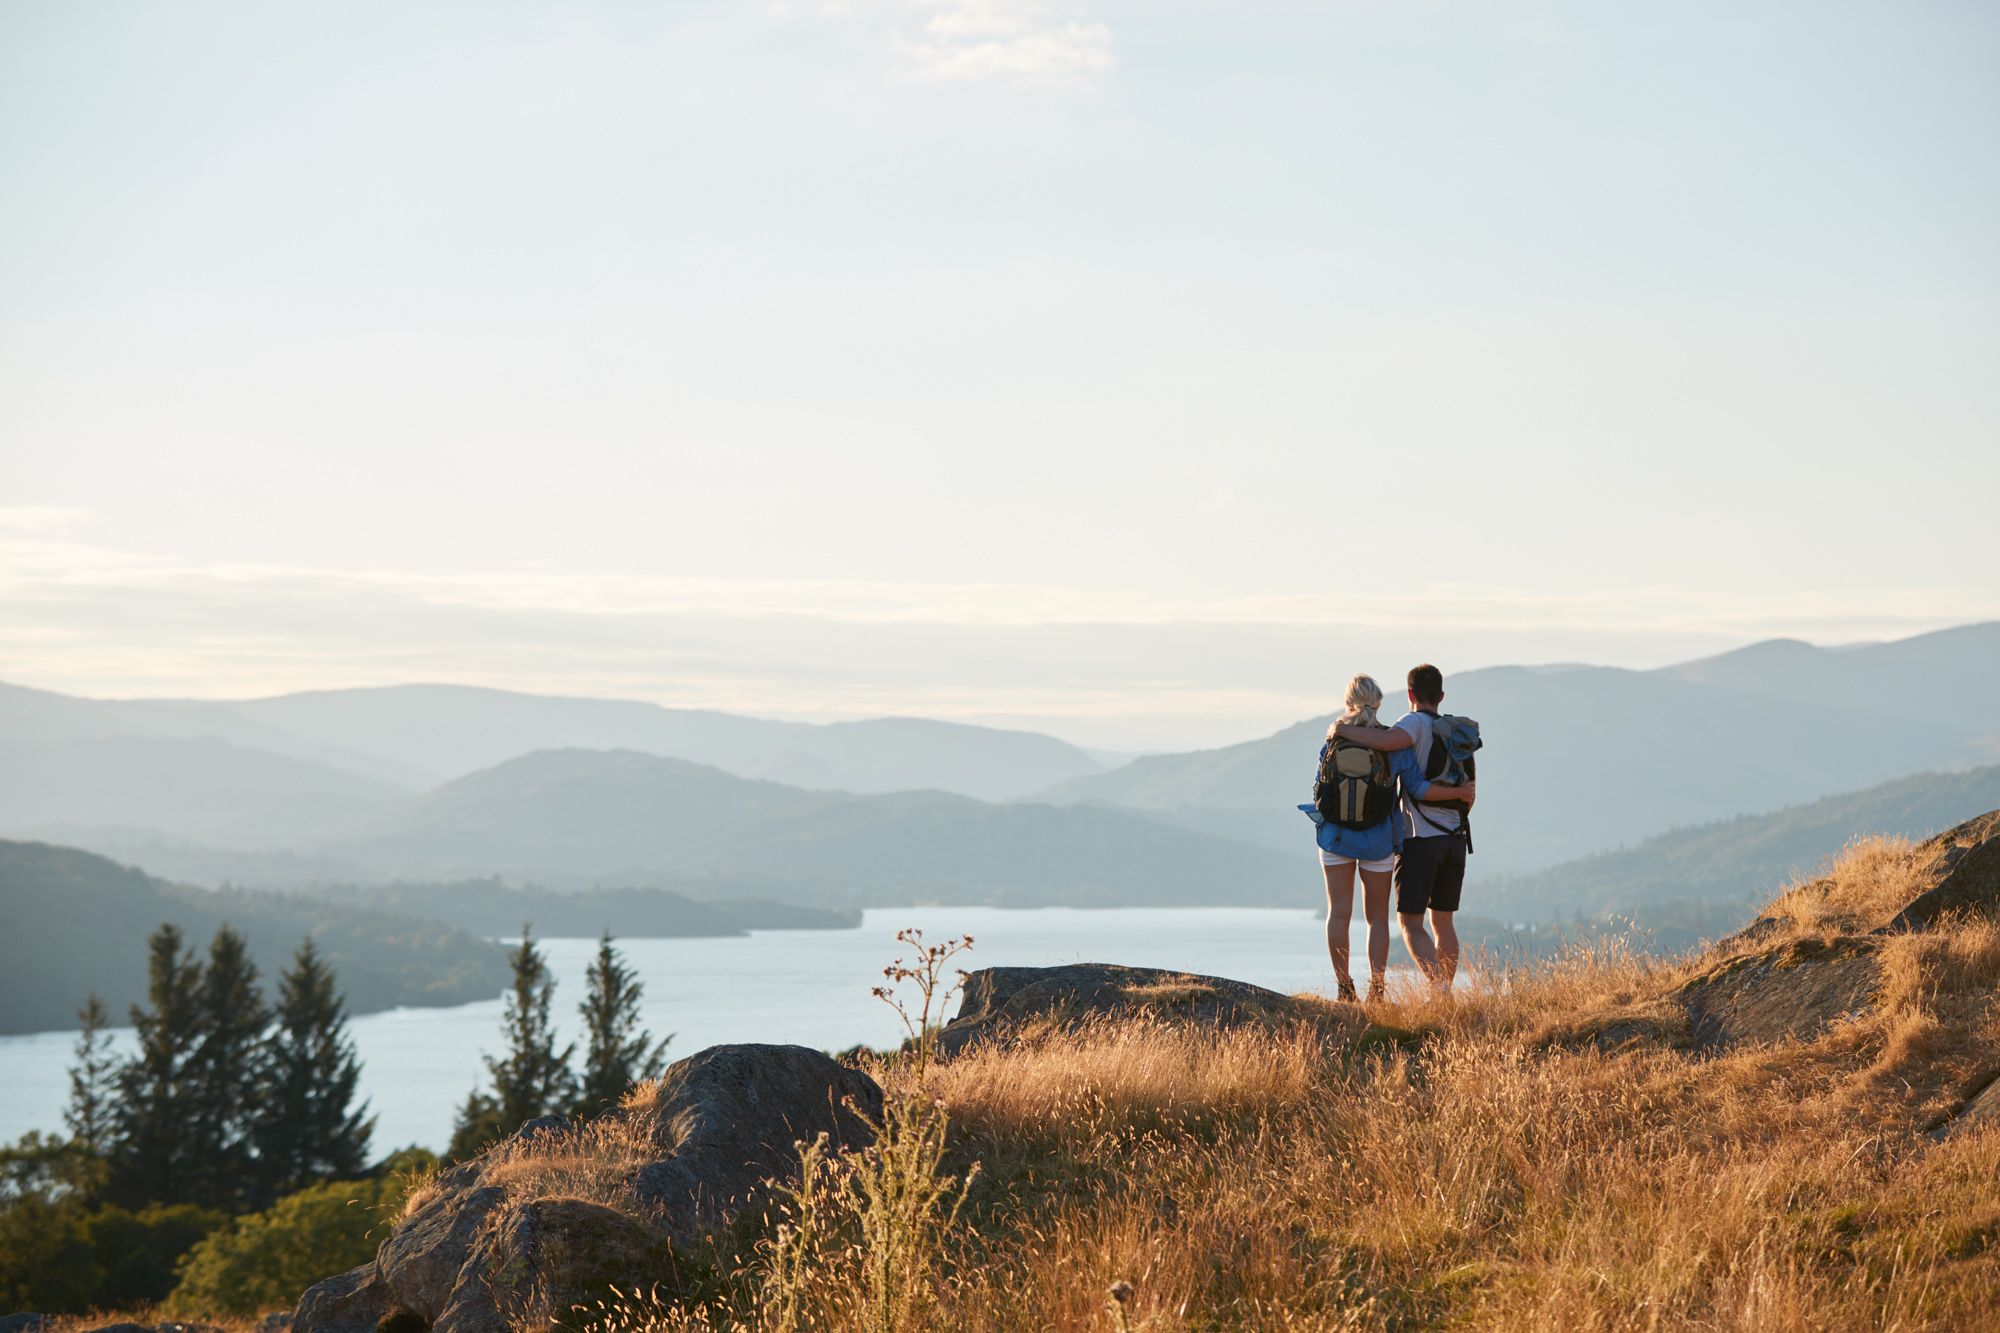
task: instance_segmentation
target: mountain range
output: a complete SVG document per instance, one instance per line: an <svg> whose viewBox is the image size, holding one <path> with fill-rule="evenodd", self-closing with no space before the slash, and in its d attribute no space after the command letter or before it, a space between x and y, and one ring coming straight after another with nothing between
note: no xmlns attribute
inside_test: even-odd
<svg viewBox="0 0 2000 1333"><path fill-rule="evenodd" d="M813 726L623 701L545 697L446 685L331 691L232 702L91 700L0 685L0 834L47 838L105 851L189 880L299 884L501 874L563 887L700 884L702 898L763 897L838 905L924 901L1152 903L1297 901L1312 894L1310 830L1298 813L1327 717L1223 749L1144 757L1114 767L1054 737L907 718ZM2000 759L2000 693L1990 687L2000 643L2000 622L1842 649L1779 640L1650 672L1587 666L1489 668L1448 674L1446 709L1479 718L1485 730L1475 872L1506 877L1633 845L1668 829L1775 811L1923 772L1955 772Z"/></svg>
<svg viewBox="0 0 2000 1333"><path fill-rule="evenodd" d="M662 888L715 901L770 899L814 907L972 901L1013 905L1177 905L1223 901L1265 904L1295 901L1303 872L1310 893L1309 842L1287 854L1176 828L1127 811L988 802L936 791L866 795L806 790L634 751L560 750L522 756L329 828L295 853L241 852L179 840L158 844L124 830L69 826L49 836L204 882L238 881L281 887L493 876L569 889L605 886Z"/></svg>
<svg viewBox="0 0 2000 1333"><path fill-rule="evenodd" d="M1520 872L1632 843L1672 827L1777 809L1919 772L1961 769L2000 758L2000 622L1954 629L1894 642L1833 649L1780 640L1653 672L1599 667L1495 667L1447 675L1444 709L1479 719L1485 740L1474 839L1484 871ZM1141 809L1184 826L1272 846L1288 846L1297 833L1289 810L1309 785L1312 762L1332 715L1305 720L1266 738L1214 750L1142 757L1112 771L1067 781L1042 798Z"/></svg>
<svg viewBox="0 0 2000 1333"><path fill-rule="evenodd" d="M303 761L318 770L335 769L389 789L420 790L537 750L573 748L634 750L703 763L737 776L778 779L794 786L864 793L933 788L993 801L1026 796L1062 781L1102 771L1105 765L1079 747L1040 734L903 716L815 725L619 700L543 696L461 685L415 685L311 692L240 701L93 700L0 684L0 739L49 747L102 738L204 739Z"/></svg>

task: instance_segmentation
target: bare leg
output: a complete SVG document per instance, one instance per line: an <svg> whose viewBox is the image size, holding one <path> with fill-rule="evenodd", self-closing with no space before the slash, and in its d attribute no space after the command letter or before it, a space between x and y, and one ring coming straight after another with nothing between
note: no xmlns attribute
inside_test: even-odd
<svg viewBox="0 0 2000 1333"><path fill-rule="evenodd" d="M1423 914L1398 913L1399 919L1406 946L1421 971L1435 986L1439 973L1439 960L1437 950L1425 926Z"/></svg>
<svg viewBox="0 0 2000 1333"><path fill-rule="evenodd" d="M1354 990L1350 972L1349 925L1351 917L1355 866L1351 863L1341 866L1323 866L1327 901L1326 940L1334 973L1343 999Z"/></svg>
<svg viewBox="0 0 2000 1333"><path fill-rule="evenodd" d="M1460 955L1460 944L1455 928L1454 913L1433 910L1430 915L1435 934L1440 986L1448 992L1455 979Z"/></svg>
<svg viewBox="0 0 2000 1333"><path fill-rule="evenodd" d="M1386 990L1386 973L1390 949L1389 906L1393 875L1388 871L1374 872L1363 870L1361 876L1363 885L1364 911L1368 925L1368 951L1371 995L1378 997Z"/></svg>

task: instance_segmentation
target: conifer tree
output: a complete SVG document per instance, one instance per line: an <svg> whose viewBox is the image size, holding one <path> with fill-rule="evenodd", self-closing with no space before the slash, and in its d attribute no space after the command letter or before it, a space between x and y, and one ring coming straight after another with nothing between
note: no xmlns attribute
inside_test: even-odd
<svg viewBox="0 0 2000 1333"><path fill-rule="evenodd" d="M215 933L199 990L201 1034L190 1067L191 1120L189 1125L194 1163L191 1201L210 1206L235 1206L256 1193L252 1174L251 1135L262 1093L265 1033L270 1016L257 983L257 973L242 936L225 923Z"/></svg>
<svg viewBox="0 0 2000 1333"><path fill-rule="evenodd" d="M644 986L614 947L609 930L602 935L599 951L588 972L588 995L579 1007L587 1032L586 1058L575 1114L594 1114L617 1102L638 1082L660 1077L671 1035L656 1042L640 1024L639 1008Z"/></svg>
<svg viewBox="0 0 2000 1333"><path fill-rule="evenodd" d="M110 1018L101 998L94 991L77 1013L80 1029L75 1047L75 1059L69 1071L70 1099L63 1116L74 1143L98 1158L108 1155L112 1142L112 1118L119 1064L111 1053L108 1034Z"/></svg>
<svg viewBox="0 0 2000 1333"><path fill-rule="evenodd" d="M120 1068L117 1077L118 1099L112 1114L113 1152L108 1190L117 1201L133 1204L185 1202L193 1181L191 1068L201 1037L202 967L184 947L180 930L168 922L157 929L148 940L148 1005L130 1009L139 1044L138 1055Z"/></svg>
<svg viewBox="0 0 2000 1333"><path fill-rule="evenodd" d="M275 1027L267 1046L266 1080L253 1136L265 1198L270 1200L323 1180L359 1178L366 1168L374 1121L365 1104L354 1106L360 1068L334 975L307 936L280 981Z"/></svg>
<svg viewBox="0 0 2000 1333"><path fill-rule="evenodd" d="M485 1057L493 1091L473 1093L460 1113L449 1155L462 1159L531 1119L550 1114L565 1114L575 1105L578 1084L570 1067L574 1043L558 1050L550 1011L555 984L542 953L534 946L529 925L524 922L522 942L509 956L514 978L502 1023L508 1051L503 1058Z"/></svg>

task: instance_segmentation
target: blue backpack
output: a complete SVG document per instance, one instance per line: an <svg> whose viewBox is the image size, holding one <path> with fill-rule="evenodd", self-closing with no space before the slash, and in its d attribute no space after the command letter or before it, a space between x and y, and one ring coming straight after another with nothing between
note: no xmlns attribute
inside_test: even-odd
<svg viewBox="0 0 2000 1333"><path fill-rule="evenodd" d="M1474 753L1482 747L1479 724L1474 719L1453 715L1433 714L1432 719L1432 737L1430 749L1424 765L1424 776L1427 781L1454 786L1462 785L1476 777ZM1420 818L1425 807L1452 811L1460 816L1460 827L1469 839L1469 807L1462 801L1416 801L1412 799Z"/></svg>

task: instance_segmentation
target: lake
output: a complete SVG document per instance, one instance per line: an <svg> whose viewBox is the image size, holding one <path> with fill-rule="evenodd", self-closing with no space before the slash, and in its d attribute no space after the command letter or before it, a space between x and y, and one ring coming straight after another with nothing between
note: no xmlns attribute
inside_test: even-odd
<svg viewBox="0 0 2000 1333"><path fill-rule="evenodd" d="M870 909L858 928L838 931L768 931L722 939L632 939L618 945L645 983L644 1020L656 1035L674 1034L669 1059L727 1042L795 1043L826 1050L892 1045L904 1035L896 1014L869 993L886 965L905 949L893 938L900 928L919 927L931 942L970 933L976 944L963 961L967 968L1094 961L1172 968L1236 978L1286 992L1332 990L1318 911L1257 909L1003 909L967 907ZM492 1000L448 1008L400 1009L352 1019L352 1031L363 1066L361 1089L379 1118L373 1143L378 1154L408 1143L441 1148L448 1139L455 1110L485 1077L481 1056L497 1050L503 1000ZM0 1141L11 1141L28 1130L60 1131L75 1034L58 1032L0 1038ZM549 939L544 944L557 983L555 1009L566 1040L580 1035L579 1004L595 939ZM130 1029L114 1034L121 1054L133 1048ZM1365 934L1358 920L1352 936L1358 951Z"/></svg>

